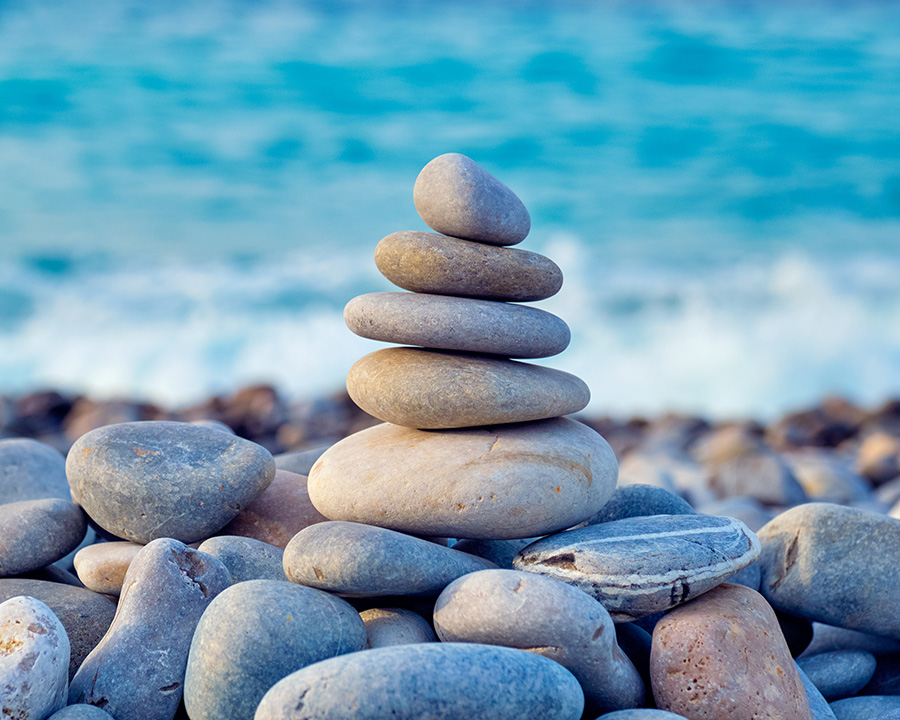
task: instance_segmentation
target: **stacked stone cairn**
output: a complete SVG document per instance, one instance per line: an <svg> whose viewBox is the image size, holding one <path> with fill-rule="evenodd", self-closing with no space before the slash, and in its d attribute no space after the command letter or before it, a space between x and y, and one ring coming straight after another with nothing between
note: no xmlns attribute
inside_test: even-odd
<svg viewBox="0 0 900 720"><path fill-rule="evenodd" d="M324 452L306 476L280 469L268 451L219 425L148 421L111 425L83 434L66 457L34 440L0 439L0 717L63 720L254 720L486 718L508 720L822 719L896 718L900 620L896 598L900 533L898 520L864 509L825 503L799 504L759 527L759 539L738 519L698 513L683 499L658 486L617 484L617 458L600 434L566 415L585 408L589 391L577 377L520 360L551 356L565 349L570 335L562 319L522 303L548 298L561 288L562 274L549 258L509 247L526 238L529 213L512 192L467 157L445 154L427 165L415 184L414 203L432 232L397 232L376 248L376 264L388 279L407 291L362 296L350 302L344 315L351 329L367 338L403 344L364 356L350 371L347 389L361 407L384 423L347 437ZM73 550L76 577L61 567Z"/></svg>

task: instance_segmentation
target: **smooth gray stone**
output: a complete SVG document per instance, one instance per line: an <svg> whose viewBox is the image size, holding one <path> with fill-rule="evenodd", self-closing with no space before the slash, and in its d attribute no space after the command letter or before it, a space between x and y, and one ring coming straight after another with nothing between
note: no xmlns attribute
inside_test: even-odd
<svg viewBox="0 0 900 720"><path fill-rule="evenodd" d="M631 518L572 530L537 541L520 552L513 564L517 569L546 575L578 587L600 601L616 621L630 621L677 606L717 586L759 557L759 540L737 519L696 514L692 515L662 515Z"/></svg>
<svg viewBox="0 0 900 720"><path fill-rule="evenodd" d="M591 525L634 517L664 514L669 515L692 514L696 512L688 502L674 493L660 487L646 484L633 484L617 487L601 510L582 524Z"/></svg>
<svg viewBox="0 0 900 720"><path fill-rule="evenodd" d="M318 459L333 443L319 446L305 450L279 454L274 456L275 465L278 470L283 470L297 474L308 476L311 469Z"/></svg>
<svg viewBox="0 0 900 720"><path fill-rule="evenodd" d="M284 678L265 694L254 720L323 720L327 718L352 718L356 720L424 720L428 718L488 718L495 720L579 720L583 709L583 693L576 679L559 664L538 655L504 647L453 643L427 643L373 649L334 658L312 665Z"/></svg>
<svg viewBox="0 0 900 720"><path fill-rule="evenodd" d="M57 498L49 498L8 503L0 505L0 576L12 576L42 568L62 558L74 549L84 537L87 529L87 520L81 508L69 501Z"/></svg>
<svg viewBox="0 0 900 720"><path fill-rule="evenodd" d="M877 662L872 654L864 651L840 650L815 655L799 659L796 664L804 671L826 699L830 701L857 694L872 678L875 672Z"/></svg>
<svg viewBox="0 0 900 720"><path fill-rule="evenodd" d="M75 557L75 570L84 586L95 592L116 596L120 595L128 568L133 560L144 546L137 543L114 541L94 544L79 550Z"/></svg>
<svg viewBox="0 0 900 720"><path fill-rule="evenodd" d="M627 710L622 710L604 714L600 717L604 720L687 720L684 716L657 709L631 709Z"/></svg>
<svg viewBox="0 0 900 720"><path fill-rule="evenodd" d="M548 258L532 252L483 244L439 234L424 232L404 231L391 234L381 240L375 248L375 264L384 276L394 284L409 291L515 302L539 301L555 295L563 284L563 275L558 266Z"/></svg>
<svg viewBox="0 0 900 720"><path fill-rule="evenodd" d="M65 629L55 615L45 604L34 598L19 596L0 603L0 696L0 715L6 720L27 720L31 718L42 720L66 705L70 648Z"/></svg>
<svg viewBox="0 0 900 720"><path fill-rule="evenodd" d="M838 650L863 650L877 656L885 654L900 653L900 641L877 635L838 627L818 622L812 622L813 638L802 654L802 658L821 653Z"/></svg>
<svg viewBox="0 0 900 720"><path fill-rule="evenodd" d="M251 580L228 588L216 597L200 619L191 644L186 673L184 703L191 720L251 720L262 697L278 681L301 668L331 657L366 648L366 630L358 613L345 601L314 589L274 580Z"/></svg>
<svg viewBox="0 0 900 720"><path fill-rule="evenodd" d="M762 582L760 591L773 607L817 621L900 639L900 606L897 602L897 592L900 585L900 567L895 560L900 552L900 521L878 514L826 503L812 503L795 507L781 514L760 529Z"/></svg>
<svg viewBox="0 0 900 720"><path fill-rule="evenodd" d="M410 610L402 608L371 608L360 613L367 632L367 647L374 648L417 643L436 642L437 638L428 621L420 615Z"/></svg>
<svg viewBox="0 0 900 720"><path fill-rule="evenodd" d="M53 714L48 720L111 720L112 716L94 705L82 704L74 704L66 707Z"/></svg>
<svg viewBox="0 0 900 720"><path fill-rule="evenodd" d="M280 548L252 538L237 536L216 536L205 541L196 549L219 559L230 572L232 585L252 580L272 580L287 581L283 569L283 552Z"/></svg>
<svg viewBox="0 0 900 720"><path fill-rule="evenodd" d="M368 523L423 536L486 539L508 539L535 537L569 528L599 511L615 488L617 468L614 452L600 435L582 423L564 417L549 420L505 426L430 432L384 424L351 435L329 449L314 466L308 480L309 497L320 513L332 519Z"/></svg>
<svg viewBox="0 0 900 720"><path fill-rule="evenodd" d="M539 538L525 538L510 540L486 540L464 539L460 540L451 547L456 550L487 559L499 568L511 570L513 560L519 551Z"/></svg>
<svg viewBox="0 0 900 720"><path fill-rule="evenodd" d="M798 664L795 662L796 668L806 694L813 720L835 720L835 716L828 703L816 686Z"/></svg>
<svg viewBox="0 0 900 720"><path fill-rule="evenodd" d="M496 357L408 347L393 347L376 351L363 357L352 366L347 377L347 390L354 402L367 413L386 422L419 429L443 429L526 422L574 413L585 408L591 396L586 384L575 376L556 369Z"/></svg>
<svg viewBox="0 0 900 720"><path fill-rule="evenodd" d="M748 565L728 579L729 582L743 585L758 592L761 584L761 570L758 561Z"/></svg>
<svg viewBox="0 0 900 720"><path fill-rule="evenodd" d="M435 629L442 642L469 642L525 649L558 662L575 676L584 691L586 706L592 712L642 707L645 697L644 684L636 668L618 646L613 621L602 605L585 593L565 583L530 573L497 569L472 573L456 580L446 587L437 600L434 612Z"/></svg>
<svg viewBox="0 0 900 720"><path fill-rule="evenodd" d="M99 526L119 538L146 544L157 538L170 537L188 543L208 538L225 525L272 482L276 468L271 455L259 445L226 433L186 423L147 421L104 426L83 435L73 446L68 456L66 468L73 497Z"/></svg>
<svg viewBox="0 0 900 720"><path fill-rule="evenodd" d="M426 165L416 179L413 196L415 206L421 218L429 227L445 235L501 246L517 244L527 236L530 229L530 216L519 198L507 187L470 158L457 153L448 153L435 158Z"/></svg>
<svg viewBox="0 0 900 720"><path fill-rule="evenodd" d="M284 569L288 579L292 582L350 597L438 595L448 583L465 574L494 566L489 561L444 547L428 541L383 528L349 522L328 521L310 526L299 532L288 545L284 554Z"/></svg>
<svg viewBox="0 0 900 720"><path fill-rule="evenodd" d="M430 294L399 292L380 292L357 296L346 305L343 317L348 328L357 335L378 341L456 351L493 354L515 358L540 358L559 354L569 345L570 331L566 323L557 316L535 307L502 302Z"/></svg>
<svg viewBox="0 0 900 720"><path fill-rule="evenodd" d="M0 440L0 504L39 499L56 498L71 500L69 487L65 472L65 457L55 448L35 440L22 438Z"/></svg>
<svg viewBox="0 0 900 720"><path fill-rule="evenodd" d="M48 581L17 578L13 579L0 579L0 602L18 596L29 596L41 601L54 613L63 625L70 643L70 658L68 680L73 677L85 658L101 640L109 628L116 611L116 603L104 596L83 588Z"/></svg>
<svg viewBox="0 0 900 720"><path fill-rule="evenodd" d="M127 573L115 618L106 635L83 662L70 685L68 702L98 705L118 720L172 720L181 700L191 639L199 619L214 597L230 584L228 569L217 559L192 549L174 539L162 538L150 542L133 560Z"/></svg>
<svg viewBox="0 0 900 720"><path fill-rule="evenodd" d="M891 711L900 710L900 696L861 696L857 697L846 698L832 702L830 706L837 720L878 720L883 715Z"/></svg>

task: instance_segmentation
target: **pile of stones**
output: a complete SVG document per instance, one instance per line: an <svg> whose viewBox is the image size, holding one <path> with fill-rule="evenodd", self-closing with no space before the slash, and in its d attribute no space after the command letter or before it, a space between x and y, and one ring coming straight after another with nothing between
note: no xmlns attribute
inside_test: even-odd
<svg viewBox="0 0 900 720"><path fill-rule="evenodd" d="M64 720L173 720L359 718L762 719L896 719L900 711L900 618L894 597L900 552L900 520L851 504L811 503L790 475L755 495L769 503L762 523L694 510L716 487L747 487L745 465L780 468L773 455L746 454L747 437L733 431L693 449L717 474L707 487L617 483L617 458L599 433L566 415L584 409L590 395L578 377L519 360L551 356L565 349L570 335L563 320L523 303L548 298L560 289L563 275L550 259L507 246L523 241L530 227L528 212L511 191L464 155L443 155L428 164L417 180L413 199L432 232L396 232L379 243L375 262L387 278L408 292L378 293L351 300L344 317L354 333L400 345L364 356L350 371L347 388L360 407L385 422L347 437L323 452L283 461L219 423L148 421L108 425L81 435L67 456L32 439L0 440L0 717ZM692 461L671 455L671 434L651 448L630 472L649 478L661 467L685 484Z"/></svg>

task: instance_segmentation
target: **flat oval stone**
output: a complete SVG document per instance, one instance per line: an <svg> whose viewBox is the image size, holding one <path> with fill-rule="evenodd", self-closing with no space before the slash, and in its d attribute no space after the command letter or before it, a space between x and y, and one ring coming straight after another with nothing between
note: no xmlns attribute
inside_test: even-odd
<svg viewBox="0 0 900 720"><path fill-rule="evenodd" d="M117 537L142 544L165 536L189 543L208 538L231 520L272 482L275 471L274 461L268 451L255 443L215 430L186 423L147 421L104 426L83 435L73 446L68 456L66 467L73 497L97 524Z"/></svg>
<svg viewBox="0 0 900 720"><path fill-rule="evenodd" d="M418 614L410 610L401 608L371 608L360 613L366 629L367 637L367 647L372 648L430 642L436 642L437 638L428 621Z"/></svg>
<svg viewBox="0 0 900 720"><path fill-rule="evenodd" d="M844 650L823 653L799 659L798 664L828 701L855 695L871 680L876 670L877 661L871 653L863 651Z"/></svg>
<svg viewBox="0 0 900 720"><path fill-rule="evenodd" d="M900 552L900 521L873 512L824 503L809 503L783 512L758 531L762 549L760 561L762 573L761 592L775 608L819 622L882 635L900 640L900 607L896 600L900 576L900 568L894 560Z"/></svg>
<svg viewBox="0 0 900 720"><path fill-rule="evenodd" d="M493 566L490 562L428 541L383 528L348 522L326 522L310 526L296 535L284 551L284 569L288 579L292 582L351 597L426 595L437 595L449 583L462 575Z"/></svg>
<svg viewBox="0 0 900 720"><path fill-rule="evenodd" d="M260 703L254 720L283 720L287 718L353 718L357 720L420 720L424 718L489 718L493 720L579 720L583 707L583 694L577 680L559 664L538 655L509 648L474 644L426 643L381 648L340 656L310 666L288 676L271 688Z"/></svg>
<svg viewBox="0 0 900 720"><path fill-rule="evenodd" d="M47 498L71 499L68 483L65 472L65 457L53 447L35 440L14 438L0 440L0 504Z"/></svg>
<svg viewBox="0 0 900 720"><path fill-rule="evenodd" d="M347 378L347 390L354 402L366 412L386 422L421 429L442 429L522 422L560 416L580 411L586 406L591 394L585 383L574 375L550 368L505 359L405 347L381 349L363 357L352 366Z"/></svg>
<svg viewBox="0 0 900 720"><path fill-rule="evenodd" d="M128 570L115 618L106 635L86 658L72 680L69 690L69 702L98 705L118 720L172 720L181 700L191 639L201 615L215 596L230 584L228 569L217 559L192 549L173 539L161 538L151 542L136 556Z"/></svg>
<svg viewBox="0 0 900 720"><path fill-rule="evenodd" d="M517 358L535 358L548 357L562 352L569 344L570 332L566 323L557 316L535 307L494 301L429 294L397 292L380 292L357 296L348 303L344 311L344 320L348 328L357 335L379 341L464 352L485 353Z"/></svg>
<svg viewBox="0 0 900 720"><path fill-rule="evenodd" d="M456 538L505 539L540 536L570 527L593 515L603 506L615 487L617 467L614 452L600 435L582 423L566 418L492 428L477 428L430 432L384 424L357 433L332 446L313 467L309 481L310 498L322 514L332 518L382 526L413 534Z"/></svg>
<svg viewBox="0 0 900 720"><path fill-rule="evenodd" d="M675 607L712 589L758 558L759 543L755 535L735 518L694 515L662 515L632 518L580 528L539 540L521 551L513 563L517 569L546 575L578 587L599 600L616 621L630 621Z"/></svg>
<svg viewBox="0 0 900 720"><path fill-rule="evenodd" d="M80 507L67 500L51 498L0 504L0 576L11 576L42 568L60 559L76 548L84 537L87 529L86 518Z"/></svg>
<svg viewBox="0 0 900 720"><path fill-rule="evenodd" d="M66 705L70 648L65 629L55 615L45 604L34 598L18 596L0 603L0 681L2 685L0 692L0 717L12 720L43 719Z"/></svg>
<svg viewBox="0 0 900 720"><path fill-rule="evenodd" d="M387 279L401 288L419 293L429 293L515 302L539 301L555 295L563 284L563 275L558 266L548 258L532 252L483 244L439 234L426 232L404 231L388 235L379 242L375 250L375 264Z"/></svg>
<svg viewBox="0 0 900 720"><path fill-rule="evenodd" d="M18 579L0 579L0 602L18 596L29 596L41 601L53 612L63 625L70 644L69 680L71 679L85 658L104 636L112 621L116 611L116 603L104 596L83 588L47 581L16 578Z"/></svg>
<svg viewBox="0 0 900 720"><path fill-rule="evenodd" d="M74 559L74 567L79 579L84 586L97 593L119 596L129 567L134 558L144 546L140 544L120 541L93 544L79 550Z"/></svg>
<svg viewBox="0 0 900 720"><path fill-rule="evenodd" d="M638 671L618 646L613 622L608 613L595 599L568 584L530 573L497 569L471 573L450 583L438 598L434 612L435 631L443 642L467 642L512 647L530 651L558 662L575 676L583 690L588 711L598 712L640 707L644 703L645 688Z"/></svg>
<svg viewBox="0 0 900 720"><path fill-rule="evenodd" d="M366 632L359 614L345 601L314 589L274 580L251 580L228 588L215 598L198 623L190 648L185 681L184 703L191 720L251 720L261 699L274 684L286 676L308 665L339 655L364 649L366 644Z"/></svg>
<svg viewBox="0 0 900 720"><path fill-rule="evenodd" d="M229 571L232 584L241 583L252 580L270 580L287 581L283 569L283 549L251 538L236 536L216 536L205 541L198 546L197 550L219 559Z"/></svg>
<svg viewBox="0 0 900 720"><path fill-rule="evenodd" d="M414 187L414 203L421 218L431 228L442 234L502 246L517 244L525 238L530 230L530 216L519 198L506 186L468 157L457 153L448 153L435 158L426 165L417 177Z"/></svg>
<svg viewBox="0 0 900 720"><path fill-rule="evenodd" d="M651 658L651 673L653 693L658 707L698 720L717 720L727 717L767 720L813 720L804 688L773 611L759 594L746 587L725 583L667 614L655 625Z"/></svg>

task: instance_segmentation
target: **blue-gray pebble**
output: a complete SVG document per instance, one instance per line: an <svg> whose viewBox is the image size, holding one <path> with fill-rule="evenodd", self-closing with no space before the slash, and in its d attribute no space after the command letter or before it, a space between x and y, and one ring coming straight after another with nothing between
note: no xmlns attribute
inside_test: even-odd
<svg viewBox="0 0 900 720"><path fill-rule="evenodd" d="M52 715L46 720L112 720L112 716L96 706L92 705L79 703L65 707Z"/></svg>
<svg viewBox="0 0 900 720"><path fill-rule="evenodd" d="M0 504L38 499L51 498L71 499L69 487L65 472L65 457L53 447L31 439L16 438L0 440Z"/></svg>
<svg viewBox="0 0 900 720"><path fill-rule="evenodd" d="M876 659L871 653L857 650L839 650L805 657L798 660L798 664L827 700L832 701L857 694L872 678L876 669Z"/></svg>
<svg viewBox="0 0 900 720"><path fill-rule="evenodd" d="M837 720L877 720L888 712L900 710L900 696L859 696L842 699L832 702L830 706Z"/></svg>
<svg viewBox="0 0 900 720"><path fill-rule="evenodd" d="M118 537L145 544L157 538L170 537L188 543L208 538L231 520L272 482L276 469L269 451L254 443L220 431L187 423L148 421L113 425L99 428L84 435L74 444L67 458L66 469L73 497L100 527Z"/></svg>
<svg viewBox="0 0 900 720"><path fill-rule="evenodd" d="M479 644L429 643L379 648L333 658L310 666L284 678L265 695L255 715L255 720L318 720L349 718L356 720L424 720L428 718L488 718L495 720L578 720L583 712L584 698L577 680L559 664L540 656L520 650Z"/></svg>
<svg viewBox="0 0 900 720"><path fill-rule="evenodd" d="M216 597L198 623L191 645L186 674L184 703L191 720L251 720L262 697L278 681L301 668L332 657L366 648L367 635L362 619L349 603L319 590L272 580L251 580L229 588Z"/></svg>
<svg viewBox="0 0 900 720"><path fill-rule="evenodd" d="M0 576L10 576L29 572L46 566L62 558L77 547L86 534L87 520L82 509L70 501L57 498L48 499L28 500L0 505Z"/></svg>
<svg viewBox="0 0 900 720"><path fill-rule="evenodd" d="M658 486L637 483L629 485L620 486L615 489L607 502L600 511L581 525L591 525L634 517L656 515L672 515L695 514L694 508L685 500L676 494Z"/></svg>
<svg viewBox="0 0 900 720"><path fill-rule="evenodd" d="M597 720L630 720L687 720L684 716L658 709L630 709L617 711L600 716Z"/></svg>
<svg viewBox="0 0 900 720"><path fill-rule="evenodd" d="M795 666L804 688L813 720L834 720L834 714L827 701L815 685L803 671L795 662Z"/></svg>
<svg viewBox="0 0 900 720"><path fill-rule="evenodd" d="M216 536L203 542L197 549L219 559L227 568L231 576L232 584L253 580L274 580L287 581L283 568L283 551L279 548L256 539L239 536Z"/></svg>

